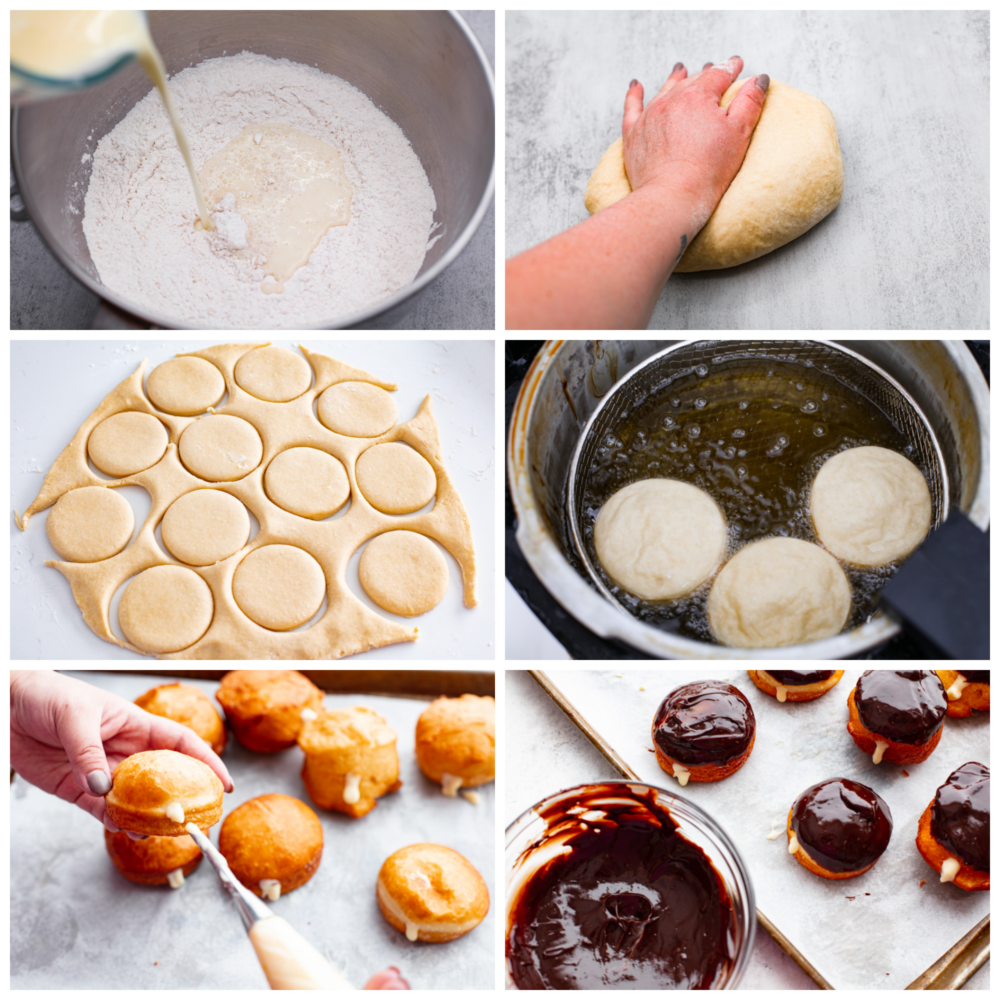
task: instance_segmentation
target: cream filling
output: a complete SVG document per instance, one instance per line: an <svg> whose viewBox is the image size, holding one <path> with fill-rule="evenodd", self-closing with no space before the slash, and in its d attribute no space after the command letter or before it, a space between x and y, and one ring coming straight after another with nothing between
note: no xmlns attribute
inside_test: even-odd
<svg viewBox="0 0 1000 1000"><path fill-rule="evenodd" d="M792 832L789 839L788 850L790 854L795 854L799 850L800 846L795 833Z"/></svg>
<svg viewBox="0 0 1000 1000"><path fill-rule="evenodd" d="M347 804L356 804L360 798L360 782L361 778L360 774L353 772L348 772L345 776L345 784L343 794L343 801Z"/></svg>
<svg viewBox="0 0 1000 1000"><path fill-rule="evenodd" d="M281 893L281 884L279 880L273 879L261 879L259 882L259 887L263 895L263 897L273 902L279 900Z"/></svg>
<svg viewBox="0 0 1000 1000"><path fill-rule="evenodd" d="M953 881L959 872L961 865L959 861L952 857L948 857L944 862L941 869L940 882L944 883Z"/></svg>
<svg viewBox="0 0 1000 1000"><path fill-rule="evenodd" d="M673 766L674 775L678 780L681 787L685 787L688 782L691 773L690 770L675 762L672 766Z"/></svg>
<svg viewBox="0 0 1000 1000"><path fill-rule="evenodd" d="M177 869L168 873L168 883L172 889L178 889L184 884L185 880L182 869Z"/></svg>
<svg viewBox="0 0 1000 1000"><path fill-rule="evenodd" d="M445 796L452 797L456 797L458 791L461 787L463 783L463 778L446 773L443 773L441 779L442 791Z"/></svg>
<svg viewBox="0 0 1000 1000"><path fill-rule="evenodd" d="M477 791L473 789L468 789L461 792L462 796L471 804L476 805L481 805L481 797Z"/></svg>
<svg viewBox="0 0 1000 1000"><path fill-rule="evenodd" d="M882 761L884 752L889 746L888 742L881 740L876 740L876 748L872 758L874 764L878 765Z"/></svg>
<svg viewBox="0 0 1000 1000"><path fill-rule="evenodd" d="M776 698L781 703L786 703L788 688L780 685L776 685Z"/></svg>
<svg viewBox="0 0 1000 1000"><path fill-rule="evenodd" d="M312 721L318 718L318 713L308 707L306 707L301 710L300 715L303 721L306 722Z"/></svg>
<svg viewBox="0 0 1000 1000"><path fill-rule="evenodd" d="M781 814L779 814L771 820L771 831L765 838L772 841L779 839L784 831L784 826Z"/></svg>
<svg viewBox="0 0 1000 1000"><path fill-rule="evenodd" d="M478 921L472 920L462 923L451 921L439 921L424 923L415 922L409 918L394 898L390 895L381 882L376 885L378 898L390 915L404 925L406 937L411 941L416 941L418 933L422 930L436 933L440 932L450 934L464 934L477 925Z"/></svg>
<svg viewBox="0 0 1000 1000"><path fill-rule="evenodd" d="M184 825L185 821L185 814L180 802L171 802L166 808L165 813L167 818L180 825Z"/></svg>
<svg viewBox="0 0 1000 1000"><path fill-rule="evenodd" d="M948 699L954 701L960 699L964 690L969 683L965 677L959 674L946 692Z"/></svg>

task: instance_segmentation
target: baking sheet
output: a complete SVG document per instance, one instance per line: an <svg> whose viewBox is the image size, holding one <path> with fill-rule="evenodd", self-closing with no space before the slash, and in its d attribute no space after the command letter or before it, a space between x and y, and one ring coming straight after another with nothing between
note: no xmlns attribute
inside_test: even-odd
<svg viewBox="0 0 1000 1000"><path fill-rule="evenodd" d="M224 816L248 799L273 791L297 797L314 808L324 829L324 853L319 869L308 883L269 906L287 920L358 987L387 965L396 965L414 989L492 989L495 982L495 786L480 786L481 804L475 807L461 797L449 799L419 772L414 756L414 724L428 701L398 697L328 694L323 702L328 708L361 704L382 714L397 732L402 789L380 799L374 811L358 820L313 806L299 777L303 755L298 748L272 755L253 754L231 739L222 757L234 779L235 792L225 796ZM106 852L102 827L87 813L16 778L11 787L11 989L265 989L269 988L234 905L206 859L179 890L135 885L119 876ZM490 890L491 909L483 923L463 938L444 944L411 943L384 920L375 900L375 879L384 860L402 846L425 841L440 843L459 851L477 868ZM116 673L68 672L73 676L133 700L149 688L172 679ZM214 697L218 682L184 679ZM218 845L218 824L211 831L212 843Z"/></svg>
<svg viewBox="0 0 1000 1000"><path fill-rule="evenodd" d="M422 617L402 618L377 607L359 585L357 569L361 548L349 560L347 583L364 604L384 617L419 630L419 639L361 653L343 662L362 666L376 660L442 660L495 659L495 346L493 341L306 341L304 346L399 384L395 394L401 422L411 419L428 393L440 428L443 458L468 511L477 557L477 608L464 607L460 568L442 547L450 569L448 589L441 603ZM179 353L203 349L213 343L241 342L236 335L218 341L206 336L182 341L13 341L11 348L11 507L21 513L35 497L53 461L104 397L148 358L146 372ZM59 558L47 540L44 511L34 517L23 533L10 518L12 620L11 653L12 659L49 659L152 660L99 639L84 622L67 581L44 561ZM139 486L118 489L134 508L137 533L150 509L149 495ZM121 589L112 602L112 629L121 637L116 615ZM295 342L271 342L300 354Z"/></svg>
<svg viewBox="0 0 1000 1000"><path fill-rule="evenodd" d="M750 870L759 907L835 989L903 989L989 913L989 892L970 893L942 883L914 847L918 818L952 770L971 759L989 765L989 714L976 713L969 719L946 719L942 741L928 760L917 765L874 765L846 733L847 697L862 670L846 670L839 684L822 698L806 703L782 705L754 687L745 670L672 670L638 668L606 671L546 670L547 676L641 779L670 789L706 808L734 840ZM717 783L680 785L660 769L652 752L651 723L662 698L679 685L712 677L733 682L750 700L757 722L756 744L748 761L734 777ZM815 877L788 855L785 827L788 811L798 794L816 782L835 776L850 777L874 788L888 802L895 823L889 848L873 869L856 879L835 881ZM773 829L781 833L775 841L766 839Z"/></svg>

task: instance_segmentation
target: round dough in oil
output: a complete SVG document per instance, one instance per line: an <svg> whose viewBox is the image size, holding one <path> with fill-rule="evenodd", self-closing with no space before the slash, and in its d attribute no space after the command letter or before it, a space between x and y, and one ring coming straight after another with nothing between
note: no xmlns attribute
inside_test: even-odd
<svg viewBox="0 0 1000 1000"><path fill-rule="evenodd" d="M179 443L179 455L184 466L194 475L209 482L228 482L242 479L259 466L263 455L263 444L257 430L247 421L231 415L212 415L198 420L184 430Z"/></svg>
<svg viewBox="0 0 1000 1000"><path fill-rule="evenodd" d="M355 472L359 490L375 509L388 514L407 514L420 509L434 497L437 485L436 475L430 463L414 449L403 443L393 442L375 445L362 453L357 462Z"/></svg>
<svg viewBox="0 0 1000 1000"><path fill-rule="evenodd" d="M374 602L387 611L409 617L423 614L435 607L443 598L447 589L449 574L446 560L433 542L419 533L397 529L378 536L368 543L362 554L359 564L359 579L365 591Z"/></svg>
<svg viewBox="0 0 1000 1000"><path fill-rule="evenodd" d="M192 570L176 566L158 566L143 571L133 578L124 591L119 606L118 615L123 634L136 647L150 653L171 653L180 651L194 644L208 629L214 613L214 601L208 584Z"/></svg>
<svg viewBox="0 0 1000 1000"><path fill-rule="evenodd" d="M376 437L391 429L398 419L398 408L394 398L388 391L366 382L350 381L332 385L318 398L317 411L320 420L328 429L343 435L357 437Z"/></svg>
<svg viewBox="0 0 1000 1000"><path fill-rule="evenodd" d="M109 416L95 427L88 440L88 453L95 466L107 475L120 478L132 475L150 468L161 460L166 451L169 438L165 427L157 418L151 415L134 411L127 411Z"/></svg>
<svg viewBox="0 0 1000 1000"><path fill-rule="evenodd" d="M810 515L818 537L824 546L838 558L859 566L880 566L908 556L926 537L931 524L932 504L926 480L918 468L901 454L881 447L865 446L842 451L824 463L814 481L810 496Z"/></svg>
<svg viewBox="0 0 1000 1000"><path fill-rule="evenodd" d="M833 114L821 100L772 79L760 117L741 167L706 225L692 242L674 271L689 272L733 267L769 253L805 233L835 209L842 197L844 172ZM632 189L625 170L622 138L618 138L607 150L588 182L584 200L591 215L629 195ZM727 108L745 81L734 82L722 96L721 106Z"/></svg>
<svg viewBox="0 0 1000 1000"><path fill-rule="evenodd" d="M802 644L839 634L845 626L851 606L851 589L843 570L834 558L815 544L792 538L776 537L750 543L729 560L715 579L707 603L709 622L716 639L724 645L739 648L771 648Z"/></svg>
<svg viewBox="0 0 1000 1000"><path fill-rule="evenodd" d="M299 516L316 520L328 517L341 509L350 497L350 483L344 466L337 458L315 448L296 447L280 453L269 464L264 477L264 488L270 500L282 509Z"/></svg>
<svg viewBox="0 0 1000 1000"><path fill-rule="evenodd" d="M691 484L669 479L649 479L629 485L618 491L601 507L594 528L594 542L598 558L605 571L620 586L644 600L656 601L676 599L692 592L710 577L722 560L727 544L726 524L721 510L708 494Z"/></svg>
<svg viewBox="0 0 1000 1000"><path fill-rule="evenodd" d="M236 498L219 490L199 489L180 496L166 511L161 523L161 535L165 548L178 560L192 566L209 566L228 558L240 550L247 542L250 530L250 521L246 506Z"/></svg>
<svg viewBox="0 0 1000 1000"><path fill-rule="evenodd" d="M300 396L311 386L312 372L309 363L301 356L281 347L267 346L247 352L238 361L234 370L235 381L244 390L259 399L271 402L287 402Z"/></svg>
<svg viewBox="0 0 1000 1000"><path fill-rule="evenodd" d="M97 562L114 556L128 544L134 529L134 515L129 502L114 489L93 486L73 489L63 495L52 508L46 519L46 531L50 542L59 556L68 561L84 563Z"/></svg>
<svg viewBox="0 0 1000 1000"><path fill-rule="evenodd" d="M202 413L219 402L225 392L225 380L217 367L204 359L195 357L180 357L166 361L155 368L150 374L146 384L146 392L153 404L162 411L175 415L190 416Z"/></svg>
<svg viewBox="0 0 1000 1000"><path fill-rule="evenodd" d="M296 546L281 544L270 544L251 552L236 569L233 580L233 595L240 609L256 624L274 631L285 631L296 628L311 619L321 606L326 592L325 577L322 568L315 558Z"/></svg>

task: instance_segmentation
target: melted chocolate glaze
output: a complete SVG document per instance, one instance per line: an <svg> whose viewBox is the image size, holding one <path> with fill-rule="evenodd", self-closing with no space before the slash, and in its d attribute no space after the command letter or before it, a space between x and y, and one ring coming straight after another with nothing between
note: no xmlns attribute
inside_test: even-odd
<svg viewBox="0 0 1000 1000"><path fill-rule="evenodd" d="M898 743L923 744L941 729L947 709L947 700L942 682L934 671L916 670L904 671L868 670L863 673L857 684L855 698L860 720L870 732Z"/></svg>
<svg viewBox="0 0 1000 1000"><path fill-rule="evenodd" d="M983 683L990 684L990 670L966 671L959 671L964 678L971 683Z"/></svg>
<svg viewBox="0 0 1000 1000"><path fill-rule="evenodd" d="M767 674L783 686L797 686L818 683L828 680L835 672L831 670L796 671L790 670L767 670Z"/></svg>
<svg viewBox="0 0 1000 1000"><path fill-rule="evenodd" d="M736 916L723 881L706 855L681 835L668 810L658 803L655 789L636 790L624 784L587 787L575 800L561 802L542 813L548 830L560 825L560 838L571 850L546 862L528 879L510 911L506 947L512 978L519 989L710 989L722 983L736 959ZM579 811L599 809L607 814L604 819L583 819ZM562 824L570 824L568 840L561 837ZM616 802L603 802L611 794Z"/></svg>
<svg viewBox="0 0 1000 1000"><path fill-rule="evenodd" d="M673 760L685 765L723 764L739 756L747 750L755 734L755 717L747 698L733 685L718 681L694 682L675 689L661 703L654 719L653 738L658 747Z"/></svg>
<svg viewBox="0 0 1000 1000"><path fill-rule="evenodd" d="M990 872L990 770L982 764L969 762L954 771L937 791L931 813L931 833L935 840L965 863L980 872Z"/></svg>
<svg viewBox="0 0 1000 1000"><path fill-rule="evenodd" d="M821 867L833 874L861 870L876 861L886 849L892 833L892 818L888 805L871 788L849 779L835 778L811 786L796 799L792 814L792 829L805 852Z"/></svg>

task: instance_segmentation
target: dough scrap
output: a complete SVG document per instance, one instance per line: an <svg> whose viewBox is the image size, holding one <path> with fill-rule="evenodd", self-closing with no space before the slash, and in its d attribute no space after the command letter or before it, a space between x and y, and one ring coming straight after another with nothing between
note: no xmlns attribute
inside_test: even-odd
<svg viewBox="0 0 1000 1000"><path fill-rule="evenodd" d="M211 623L213 614L212 592L203 579L192 570L172 565L161 565L142 571L128 584L121 598L118 615L122 632L135 647L150 653L175 653L192 645L202 637Z"/></svg>
<svg viewBox="0 0 1000 1000"><path fill-rule="evenodd" d="M350 497L350 482L344 466L337 458L315 448L297 447L280 453L269 464L264 476L264 488L270 500L286 511L299 516L317 520L328 517L340 510Z"/></svg>
<svg viewBox="0 0 1000 1000"><path fill-rule="evenodd" d="M234 497L220 490L199 489L180 496L165 512L161 525L161 535L164 546L178 560L192 566L210 566L232 556L246 545L250 530L249 514L244 504Z"/></svg>
<svg viewBox="0 0 1000 1000"><path fill-rule="evenodd" d="M411 531L397 530L379 535L366 546L359 563L359 578L362 586L371 599L383 609L402 616L412 617L424 614L441 602L447 590L449 574L446 560L434 544L422 535Z"/></svg>
<svg viewBox="0 0 1000 1000"><path fill-rule="evenodd" d="M423 507L434 497L437 484L434 470L428 461L412 448L400 443L377 444L363 453L358 460L355 474L360 491L373 507L384 513L397 515L411 513Z"/></svg>
<svg viewBox="0 0 1000 1000"><path fill-rule="evenodd" d="M308 389L312 381L312 372L307 362L300 356L283 348L271 346L265 346L241 356L235 367L235 377L237 385L259 399L272 402L288 402L298 397Z"/></svg>
<svg viewBox="0 0 1000 1000"><path fill-rule="evenodd" d="M739 648L771 648L802 644L839 634L846 624L851 605L851 588L843 570L834 558L817 545L802 540L784 537L773 537L748 544L726 563L716 578L708 597L707 610L711 629L717 640L727 646Z"/></svg>
<svg viewBox="0 0 1000 1000"><path fill-rule="evenodd" d="M317 410L320 421L328 428L336 433L357 437L376 437L391 429L398 419L398 408L392 396L382 388L365 382L342 382L330 387L320 397L317 404Z"/></svg>
<svg viewBox="0 0 1000 1000"><path fill-rule="evenodd" d="M763 256L802 235L838 207L843 191L843 166L834 117L823 101L771 79L765 103L742 166L710 218L673 270L680 273L732 267ZM632 190L625 170L622 138L618 138L606 151L587 184L585 204L592 215L627 196ZM721 106L727 108L745 80L733 82L722 97Z"/></svg>
<svg viewBox="0 0 1000 1000"><path fill-rule="evenodd" d="M114 490L104 487L88 486L70 491L62 496L50 512L46 520L46 529L49 540L58 555L73 562L90 563L113 557L127 545L134 531L134 514L128 501Z"/></svg>
<svg viewBox="0 0 1000 1000"><path fill-rule="evenodd" d="M119 478L132 475L150 468L160 461L167 449L168 435L162 423L153 416L137 412L124 412L110 416L95 427L88 440L88 453L95 466L107 475Z"/></svg>
<svg viewBox="0 0 1000 1000"><path fill-rule="evenodd" d="M619 489L601 508L594 527L594 543L598 558L605 571L621 586L642 599L653 601L670 600L689 594L707 580L722 561L727 543L726 523L720 508L706 492L690 484L670 479L647 479Z"/></svg>
<svg viewBox="0 0 1000 1000"><path fill-rule="evenodd" d="M225 392L225 381L219 369L204 359L193 357L177 357L162 363L151 372L146 382L146 391L152 404L171 415L192 416L203 413L220 401Z"/></svg>
<svg viewBox="0 0 1000 1000"><path fill-rule="evenodd" d="M201 479L215 483L236 481L245 477L260 465L263 454L263 444L257 430L240 416L216 415L200 418L183 432L179 445L180 458L186 468Z"/></svg>
<svg viewBox="0 0 1000 1000"><path fill-rule="evenodd" d="M252 621L265 628L278 631L294 629L308 621L319 609L325 596L326 586L322 568L314 558L302 549L290 545L272 544L254 550L238 565L233 578L233 593L239 607Z"/></svg>
<svg viewBox="0 0 1000 1000"><path fill-rule="evenodd" d="M810 516L821 543L836 557L859 566L880 566L906 557L924 540L931 526L932 504L926 480L918 468L902 455L892 450L874 446L863 446L842 451L824 463L814 481L810 496Z"/></svg>

